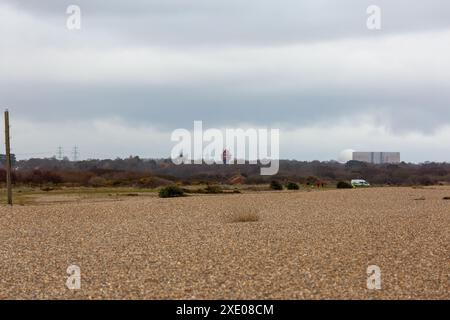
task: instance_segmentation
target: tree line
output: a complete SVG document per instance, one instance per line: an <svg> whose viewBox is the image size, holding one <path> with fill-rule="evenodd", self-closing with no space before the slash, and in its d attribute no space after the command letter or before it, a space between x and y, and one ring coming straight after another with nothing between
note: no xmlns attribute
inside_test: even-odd
<svg viewBox="0 0 450 320"><path fill-rule="evenodd" d="M350 161L344 164L333 161L314 161L280 160L280 170L276 176L260 176L260 165L241 164L213 165L200 164L176 165L169 159L142 159L138 157L130 157L123 159L114 159L74 161L51 159L33 159L16 161L12 176L13 183L33 186L50 184L57 185L102 187L100 186L130 186L150 188L176 183L183 184L231 184L235 183L250 184L267 184L274 180L294 182L307 185L322 182L326 184L334 184L339 181L348 181L352 179L364 179L375 185L391 185L400 186L450 184L450 163L425 163L419 164L407 163L378 165L354 161ZM0 184L5 182L5 170L0 167Z"/></svg>

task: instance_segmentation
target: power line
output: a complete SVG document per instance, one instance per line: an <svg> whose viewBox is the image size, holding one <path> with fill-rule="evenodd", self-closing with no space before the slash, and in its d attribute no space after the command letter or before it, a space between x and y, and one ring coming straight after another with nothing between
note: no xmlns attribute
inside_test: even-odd
<svg viewBox="0 0 450 320"><path fill-rule="evenodd" d="M18 156L36 155L50 155L53 153L50 151L45 151L41 152L25 153L16 153L14 152L15 155ZM12 148L11 150L13 150Z"/></svg>

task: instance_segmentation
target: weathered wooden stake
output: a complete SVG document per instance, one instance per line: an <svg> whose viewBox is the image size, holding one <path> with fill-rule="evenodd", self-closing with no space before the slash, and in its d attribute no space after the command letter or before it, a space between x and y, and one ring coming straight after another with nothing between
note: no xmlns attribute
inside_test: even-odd
<svg viewBox="0 0 450 320"><path fill-rule="evenodd" d="M5 136L6 158L6 177L7 199L7 203L12 206L13 202L12 201L12 196L11 175L11 165L10 144L9 122L9 111L5 110L4 114L5 128Z"/></svg>

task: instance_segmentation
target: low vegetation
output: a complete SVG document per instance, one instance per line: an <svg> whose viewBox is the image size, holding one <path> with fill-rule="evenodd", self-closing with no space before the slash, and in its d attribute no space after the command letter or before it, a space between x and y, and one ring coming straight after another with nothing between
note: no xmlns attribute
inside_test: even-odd
<svg viewBox="0 0 450 320"><path fill-rule="evenodd" d="M341 181L339 181L336 186L339 189L352 189L353 187L349 182Z"/></svg>
<svg viewBox="0 0 450 320"><path fill-rule="evenodd" d="M273 180L270 184L270 188L273 190L283 190L283 186L279 181Z"/></svg>
<svg viewBox="0 0 450 320"><path fill-rule="evenodd" d="M375 165L356 161L350 161L345 164L332 161L324 162L314 161L310 162L300 161L280 160L280 169L278 174L274 176L261 176L259 166L246 164L234 165L174 165L170 159L142 159L138 157L131 157L124 159L87 160L83 161L58 160L53 158L21 160L14 163L12 175L13 186L41 187L50 186L111 188L128 187L146 189L152 189L177 184L184 186L195 186L235 184L257 186L266 186L274 180L285 182L294 181L300 185L315 187L318 183L335 186L338 181L348 181L361 178L366 180L373 186L415 186L450 185L450 163L432 163L414 164L408 163ZM6 175L0 163L0 185L5 185Z"/></svg>
<svg viewBox="0 0 450 320"><path fill-rule="evenodd" d="M235 223L255 222L259 221L259 217L258 212L255 208L242 208L233 212L230 222Z"/></svg>
<svg viewBox="0 0 450 320"><path fill-rule="evenodd" d="M209 194L218 194L223 193L223 189L219 186L215 185L209 185L204 189L204 193Z"/></svg>
<svg viewBox="0 0 450 320"><path fill-rule="evenodd" d="M184 196L184 191L180 187L173 185L165 187L164 187L159 190L159 197L164 198L180 197Z"/></svg>
<svg viewBox="0 0 450 320"><path fill-rule="evenodd" d="M286 188L289 190L299 190L300 188L298 184L294 182L289 182L286 184Z"/></svg>

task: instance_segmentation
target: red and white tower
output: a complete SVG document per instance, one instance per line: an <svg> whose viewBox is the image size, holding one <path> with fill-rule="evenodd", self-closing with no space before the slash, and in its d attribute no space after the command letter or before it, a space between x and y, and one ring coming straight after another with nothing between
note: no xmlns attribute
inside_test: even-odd
<svg viewBox="0 0 450 320"><path fill-rule="evenodd" d="M231 153L226 149L223 150L222 159L224 164L228 164L231 158Z"/></svg>

